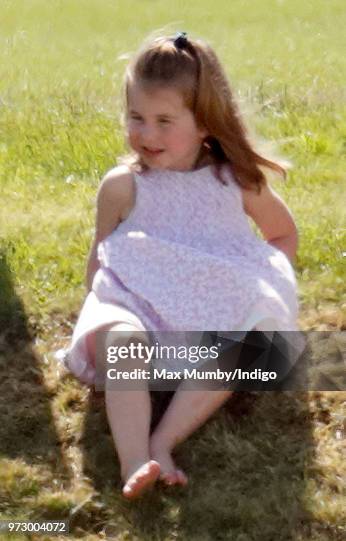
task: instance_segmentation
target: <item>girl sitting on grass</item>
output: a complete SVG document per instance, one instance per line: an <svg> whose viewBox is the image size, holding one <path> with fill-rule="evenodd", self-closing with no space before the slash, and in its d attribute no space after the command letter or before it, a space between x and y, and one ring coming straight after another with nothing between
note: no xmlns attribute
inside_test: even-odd
<svg viewBox="0 0 346 541"><path fill-rule="evenodd" d="M81 381L93 385L96 373L96 349L106 356L109 347L127 344L131 335L136 344L149 345L149 332L218 330L236 331L297 330L298 307L295 275L292 265L297 249L297 229L288 207L269 185L262 168L267 168L285 176L282 166L258 154L250 142L224 71L214 51L205 41L192 39L183 32L171 37L160 37L147 41L129 63L126 73L126 135L133 153L125 164L115 167L106 174L98 190L96 228L87 266L88 294L76 325L67 359L67 366ZM135 498L158 480L171 484L187 485L188 477L173 461L172 451L208 419L233 393L229 390L191 390L186 382L181 382L156 429L150 434L151 408L150 391L145 385L135 390L105 388L106 411L120 462L124 497ZM251 218L263 233L264 241L252 231L247 217ZM144 364L131 359L131 369Z"/></svg>

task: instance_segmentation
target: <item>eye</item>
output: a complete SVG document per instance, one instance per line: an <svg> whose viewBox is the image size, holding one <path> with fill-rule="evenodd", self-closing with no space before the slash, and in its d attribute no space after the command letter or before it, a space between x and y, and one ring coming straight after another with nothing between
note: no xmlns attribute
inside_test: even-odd
<svg viewBox="0 0 346 541"><path fill-rule="evenodd" d="M132 114L131 116L130 114L130 119L138 121L141 121L142 119L140 116Z"/></svg>
<svg viewBox="0 0 346 541"><path fill-rule="evenodd" d="M159 123L162 124L170 124L171 121L168 119L159 119Z"/></svg>

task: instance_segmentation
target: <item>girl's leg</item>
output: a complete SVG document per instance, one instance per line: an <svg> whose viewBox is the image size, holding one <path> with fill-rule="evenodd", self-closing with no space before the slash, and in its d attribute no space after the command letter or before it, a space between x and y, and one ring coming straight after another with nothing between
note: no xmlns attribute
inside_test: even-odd
<svg viewBox="0 0 346 541"><path fill-rule="evenodd" d="M187 385L184 382L178 389L175 394L159 424L153 433L150 439L150 447L151 457L161 464L161 476L170 484L178 483L184 485L187 483L187 478L181 470L173 470L172 464L171 452L175 446L183 441L205 422L225 402L231 397L233 391L221 390L189 390Z"/></svg>
<svg viewBox="0 0 346 541"><path fill-rule="evenodd" d="M150 445L151 457L156 460L161 464L161 471L171 483L175 483L186 484L187 479L184 473L178 470L174 470L172 467L171 453L175 446L183 441L203 424L207 421L209 417L223 405L232 395L234 391L221 389L203 390L191 390L190 381L185 381L180 385L175 394L159 424L156 428L150 439Z"/></svg>
<svg viewBox="0 0 346 541"><path fill-rule="evenodd" d="M143 387L145 382L140 381L141 389L111 389L106 381L105 390L106 411L114 442L120 461L122 479L124 480L123 495L128 498L135 498L146 488L153 484L160 474L160 466L155 460L150 460L149 445L149 437L151 414L151 402L148 388ZM132 325L125 323L119 323L107 328L108 332L98 333L97 345L106 357L108 347L127 345L131 342L137 344L149 345L144 334ZM143 359L121 359L115 365L118 370L126 367L126 370L132 370L136 368L143 368Z"/></svg>

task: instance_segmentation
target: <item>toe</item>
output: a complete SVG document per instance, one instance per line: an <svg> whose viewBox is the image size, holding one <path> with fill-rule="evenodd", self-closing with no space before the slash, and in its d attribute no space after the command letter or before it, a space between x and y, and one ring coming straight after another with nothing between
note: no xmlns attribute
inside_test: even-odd
<svg viewBox="0 0 346 541"><path fill-rule="evenodd" d="M188 479L184 472L182 470L178 470L177 469L176 474L178 481L178 483L182 485L182 486L186 486L188 483Z"/></svg>
<svg viewBox="0 0 346 541"><path fill-rule="evenodd" d="M171 486L172 485L176 484L177 480L177 476L175 471L171 472L166 472L161 474L159 478L162 481L167 485Z"/></svg>

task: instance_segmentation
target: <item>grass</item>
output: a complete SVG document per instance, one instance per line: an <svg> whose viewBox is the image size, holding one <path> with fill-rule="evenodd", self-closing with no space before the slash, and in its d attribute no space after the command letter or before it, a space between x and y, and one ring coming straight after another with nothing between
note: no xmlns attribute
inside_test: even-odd
<svg viewBox="0 0 346 541"><path fill-rule="evenodd" d="M126 60L118 57L136 49L146 35L158 28L184 29L211 42L223 61L249 125L294 164L286 184L272 180L294 214L301 238L296 265L301 307L300 323L303 330L345 331L346 298L344 285L345 217L344 213L346 120L345 93L345 12L342 0L286 1L214 1L211 9L209 3L128 2L60 0L4 0L0 25L0 183L3 203L0 215L0 284L3 296L0 306L0 369L2 378L0 444L0 510L3 517L70 518L72 539L99 539L184 540L231 539L236 541L289 539L322 541L342 538L345 525L341 446L345 431L344 392L242 394L178 450L178 459L192 477L187 493L160 490L132 507L119 498L119 474L102 405L95 402L88 389L57 369L52 352L66 343L83 300L85 259L93 233L95 192L101 177L126 149L120 122L120 83ZM326 347L321 333L312 344L317 363L333 362L343 351L333 339Z"/></svg>

